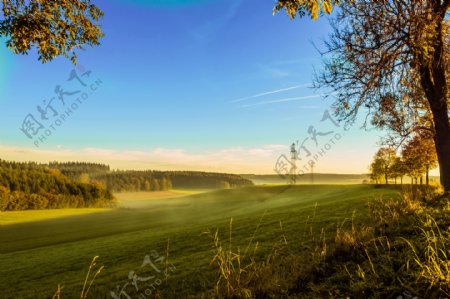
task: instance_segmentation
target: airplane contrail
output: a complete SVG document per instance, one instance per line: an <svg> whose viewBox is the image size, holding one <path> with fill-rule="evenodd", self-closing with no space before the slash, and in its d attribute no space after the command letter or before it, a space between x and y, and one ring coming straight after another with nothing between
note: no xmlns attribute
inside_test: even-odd
<svg viewBox="0 0 450 299"><path fill-rule="evenodd" d="M250 99L256 98L267 95L272 94L278 93L295 89L303 87L307 87L311 85L309 84L300 84L302 85L298 85L285 88L261 93L250 96L245 97L237 99L231 101L231 103L237 103Z"/></svg>
<svg viewBox="0 0 450 299"><path fill-rule="evenodd" d="M265 101L260 102L252 104L243 105L242 107L244 108L254 106L269 104L281 103L285 102L298 101L308 99L318 98L326 96L326 94L316 94L318 95L313 95L298 97L285 98L281 99Z"/></svg>

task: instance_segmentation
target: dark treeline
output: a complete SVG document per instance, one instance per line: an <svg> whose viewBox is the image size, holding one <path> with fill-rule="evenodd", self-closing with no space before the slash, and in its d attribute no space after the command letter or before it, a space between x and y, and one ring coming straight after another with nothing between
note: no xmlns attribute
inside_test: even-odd
<svg viewBox="0 0 450 299"><path fill-rule="evenodd" d="M119 171L121 170L110 171L109 165L78 162L73 162L63 163L53 162L49 164L52 168L57 169L66 176L74 180L86 183L91 182L102 184L109 190L114 192L135 191L157 191L168 190L174 188L182 188L189 189L193 188L200 189L209 189L230 188L253 185L252 181L235 174L201 172L195 171L154 171L150 170L144 171Z"/></svg>
<svg viewBox="0 0 450 299"><path fill-rule="evenodd" d="M92 179L96 181L99 181L106 185L108 189L115 192L134 191L162 191L172 189L172 182L168 177L161 173L157 173L153 171L111 171L113 172L93 176Z"/></svg>
<svg viewBox="0 0 450 299"><path fill-rule="evenodd" d="M0 211L13 210L62 208L99 207L114 205L114 199L110 191L105 188L102 184L96 183L85 183L73 180L69 178L56 169L48 167L50 165L39 164L32 162L25 163L11 162L0 160Z"/></svg>
<svg viewBox="0 0 450 299"><path fill-rule="evenodd" d="M252 185L252 182L237 175L229 174L186 171L112 171L111 173L93 176L92 180L103 182L110 190L119 192L126 191L153 191L168 190L173 188L184 189L224 189Z"/></svg>
<svg viewBox="0 0 450 299"><path fill-rule="evenodd" d="M197 172L191 171L169 171L165 173L169 178L172 182L174 188L203 188L207 189L212 188L232 188L236 187L249 186L253 185L252 181L244 178L239 175L222 173Z"/></svg>

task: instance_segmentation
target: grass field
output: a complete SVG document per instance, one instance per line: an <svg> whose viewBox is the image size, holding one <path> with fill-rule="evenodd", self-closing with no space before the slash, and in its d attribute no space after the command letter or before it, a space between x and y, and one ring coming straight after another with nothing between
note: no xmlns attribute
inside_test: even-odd
<svg viewBox="0 0 450 299"><path fill-rule="evenodd" d="M204 292L214 288L216 275L209 265L212 256L212 240L201 232L219 229L222 237L228 238L230 219L233 218L232 239L233 245L245 248L260 222L254 238L260 245L258 249L263 255L283 234L293 250L301 250L309 242L305 229L311 229L319 233L322 228L327 232L335 232L337 225L347 219L356 211L356 219L363 219L367 212L367 202L377 197L395 197L400 190L396 188L375 188L369 185L304 185L295 187L283 186L261 186L208 192L183 190L160 193L126 193L117 195L121 207L114 209L102 209L7 212L0 213L0 298L51 298L59 283L63 285L62 298L75 298L79 297L90 261L95 256L99 256L98 264L106 266L89 292L89 298L112 298L111 290L118 294L122 288L137 298L151 298L156 292L167 298L197 297ZM157 268L153 270L148 263L142 267L146 254L152 259ZM138 291L129 278L130 271L134 271ZM162 269L170 269L169 281L161 283L165 278ZM145 290L152 289L152 295L146 294ZM168 258L163 260L159 258L168 253ZM309 226L304 225L308 218Z"/></svg>

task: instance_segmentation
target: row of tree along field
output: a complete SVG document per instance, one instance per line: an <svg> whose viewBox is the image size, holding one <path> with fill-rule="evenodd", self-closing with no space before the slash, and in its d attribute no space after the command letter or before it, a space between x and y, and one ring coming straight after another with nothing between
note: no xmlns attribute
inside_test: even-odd
<svg viewBox="0 0 450 299"><path fill-rule="evenodd" d="M403 183L403 177L408 175L411 179L411 183L423 183L423 176L425 176L426 185L429 185L429 171L437 167L437 156L432 138L428 135L416 135L406 143L402 147L398 154L394 148L390 147L382 147L376 153L370 166L371 178L376 184L383 182L388 185L390 179L394 179L394 183L397 183L397 178L400 178L400 183Z"/></svg>
<svg viewBox="0 0 450 299"><path fill-rule="evenodd" d="M4 161L0 160L0 211L12 210L96 207L111 206L115 204L112 192L133 191L160 191L175 188L202 188L206 189L227 188L254 185L251 181L236 175L230 174L184 171L111 171L109 165L76 162L40 164L32 162L22 163Z"/></svg>

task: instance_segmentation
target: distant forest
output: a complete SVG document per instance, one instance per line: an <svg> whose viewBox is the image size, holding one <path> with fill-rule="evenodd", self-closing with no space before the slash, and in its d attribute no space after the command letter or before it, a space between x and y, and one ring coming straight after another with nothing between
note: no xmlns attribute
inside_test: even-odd
<svg viewBox="0 0 450 299"><path fill-rule="evenodd" d="M48 164L51 169L56 169L72 180L86 183L90 182L94 182L102 184L109 190L116 192L133 191L157 191L168 190L173 188L180 189L220 189L247 186L253 185L252 181L235 174L216 173L189 171L154 171L150 170L144 171L127 171L115 170L111 171L108 165L88 163L72 162L61 163L57 162L53 162Z"/></svg>
<svg viewBox="0 0 450 299"><path fill-rule="evenodd" d="M0 160L0 211L5 211L35 209L79 208L86 207L102 207L114 205L114 198L110 191L105 188L102 184L78 182L70 179L57 170L44 165L31 162L26 163L10 162Z"/></svg>
<svg viewBox="0 0 450 299"><path fill-rule="evenodd" d="M139 191L162 191L174 188L183 189L209 189L230 188L253 185L252 181L233 174L214 173L187 171L112 171L108 165L92 163L76 162L52 162L48 164L40 164L33 162L20 163L0 160L0 211L35 209L73 208L114 206L115 202L112 192Z"/></svg>

